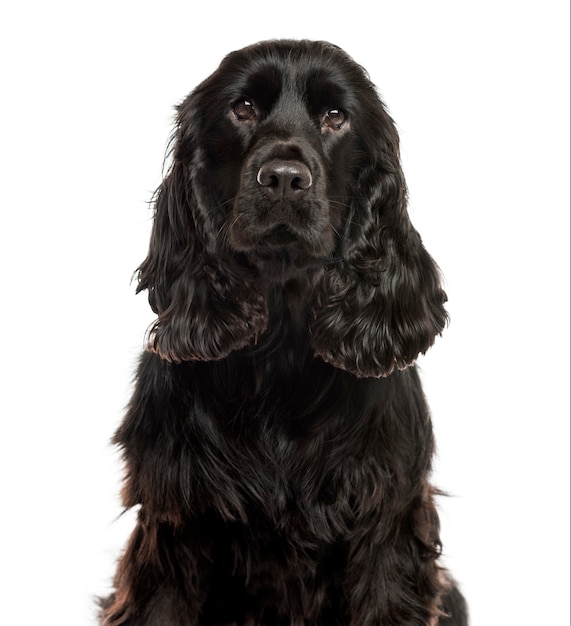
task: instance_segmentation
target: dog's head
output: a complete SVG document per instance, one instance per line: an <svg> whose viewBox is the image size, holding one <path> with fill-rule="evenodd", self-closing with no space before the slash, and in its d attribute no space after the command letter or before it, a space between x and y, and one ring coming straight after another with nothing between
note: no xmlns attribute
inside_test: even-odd
<svg viewBox="0 0 571 626"><path fill-rule="evenodd" d="M322 42L275 41L258 44L228 55L214 74L197 87L179 106L172 148L172 165L156 195L156 212L148 258L141 264L139 289L148 289L150 304L159 316L150 334L150 349L171 360L215 360L256 341L268 324L267 286L307 279L311 347L325 361L360 376L382 376L412 363L444 328L446 317L439 273L408 218L406 187L400 164L398 132L364 70L336 46Z"/></svg>

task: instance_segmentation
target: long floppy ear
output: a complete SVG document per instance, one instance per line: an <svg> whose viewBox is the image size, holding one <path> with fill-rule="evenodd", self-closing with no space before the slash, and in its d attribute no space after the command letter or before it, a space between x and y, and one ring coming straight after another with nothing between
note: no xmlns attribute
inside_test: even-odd
<svg viewBox="0 0 571 626"><path fill-rule="evenodd" d="M255 271L244 263L240 264L224 246L224 239L220 234L224 217L216 207L205 206L211 194L200 186L214 185L204 165L197 164L194 131L188 128L192 121L184 118L179 108L178 132L174 137L173 165L155 195L155 214L148 255L139 268L138 292L147 288L150 305L158 317L149 332L148 349L171 361L218 360L253 341L263 332L267 323L267 310L265 298L255 288ZM187 111L193 105L189 97L183 105Z"/></svg>
<svg viewBox="0 0 571 626"><path fill-rule="evenodd" d="M395 369L404 369L431 346L436 336L441 333L447 322L447 315L443 305L446 301L438 268L423 246L420 236L412 226L407 213L407 190L400 163L398 134L391 119L379 102L380 108L375 120L368 120L369 130L376 123L377 144L363 151L369 154L369 165L361 170L354 195L360 197L352 204L338 261L327 269L317 290L312 312L311 339L314 352L330 364L362 377L379 377L388 375Z"/></svg>

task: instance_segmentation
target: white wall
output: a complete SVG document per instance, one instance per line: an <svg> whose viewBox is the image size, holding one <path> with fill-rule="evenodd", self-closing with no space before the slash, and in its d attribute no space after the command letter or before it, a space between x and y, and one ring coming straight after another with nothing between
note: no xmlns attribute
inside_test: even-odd
<svg viewBox="0 0 571 626"><path fill-rule="evenodd" d="M568 504L569 120L568 3L563 0L397 1L305 2L155 2L131 1L10 3L0 18L1 85L0 146L1 197L0 246L2 347L3 361L0 432L2 623L91 625L93 612L89 595L104 591L131 523L128 516L117 521L120 466L108 443L128 398L131 373L151 316L145 296L135 297L130 274L146 254L150 224L146 203L158 182L174 104L215 68L225 52L259 40L276 37L327 39L341 46L369 70L400 127L414 222L447 278L452 324L421 364L440 446L434 481L456 496L441 501L445 552L470 601L474 626L568 625Z"/></svg>

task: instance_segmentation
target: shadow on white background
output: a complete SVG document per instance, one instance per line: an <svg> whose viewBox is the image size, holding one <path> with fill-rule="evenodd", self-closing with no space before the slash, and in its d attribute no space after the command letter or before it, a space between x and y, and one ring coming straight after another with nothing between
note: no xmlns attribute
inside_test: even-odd
<svg viewBox="0 0 571 626"><path fill-rule="evenodd" d="M446 276L452 324L421 364L440 449L433 480L455 496L440 501L446 559L465 589L475 626L569 624L569 361L569 92L568 7L564 1L400 2L257 3L129 2L56 2L14 3L2 11L0 45L3 57L1 134L2 212L0 239L3 376L0 448L2 502L1 557L3 576L3 624L94 624L93 596L108 590L116 558L131 528L132 513L119 518L120 462L108 443L128 399L132 372L152 315L144 295L135 298L131 275L146 254L151 214L146 205L159 181L174 105L215 68L225 52L259 40L276 37L327 39L341 46L368 69L400 127L413 222Z"/></svg>

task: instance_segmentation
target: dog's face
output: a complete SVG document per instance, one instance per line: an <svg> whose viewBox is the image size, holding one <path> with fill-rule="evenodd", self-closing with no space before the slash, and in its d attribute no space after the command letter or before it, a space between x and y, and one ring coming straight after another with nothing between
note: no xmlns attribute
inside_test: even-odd
<svg viewBox="0 0 571 626"><path fill-rule="evenodd" d="M234 248L248 253L253 259L268 259L288 252L293 263L325 258L331 254L341 227L347 191L347 179L341 175L351 164L350 102L343 88L347 77L331 75L320 63L290 63L282 59L275 59L247 68L243 84L232 85L240 95L232 102L228 117L245 156L241 169L230 229L230 241ZM264 80L271 75L272 81Z"/></svg>
<svg viewBox="0 0 571 626"><path fill-rule="evenodd" d="M216 72L197 87L179 107L173 145L173 164L156 197L156 216L149 255L140 269L140 288L149 288L150 302L159 317L153 329L151 348L166 358L177 360L220 358L256 340L268 324L268 288L293 279L307 283L308 321L313 351L328 362L359 375L386 375L395 367L405 367L430 345L446 320L438 273L407 218L406 188L399 161L399 142L395 127L364 70L336 46L322 42L275 41L258 44L227 55Z"/></svg>

